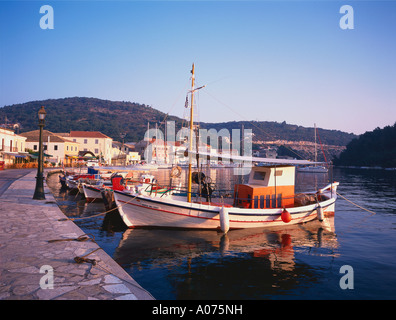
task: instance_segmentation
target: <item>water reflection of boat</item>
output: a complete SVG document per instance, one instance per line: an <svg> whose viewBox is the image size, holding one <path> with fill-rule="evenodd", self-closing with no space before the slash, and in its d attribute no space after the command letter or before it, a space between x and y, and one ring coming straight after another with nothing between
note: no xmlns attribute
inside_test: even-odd
<svg viewBox="0 0 396 320"><path fill-rule="evenodd" d="M148 268L157 267L167 267L179 264L186 259L190 259L214 253L218 253L223 257L228 255L249 254L253 257L269 259L272 268L279 267L283 270L291 271L294 267L295 262L295 248L311 248L320 248L320 255L336 255L335 250L338 246L334 226L334 217L324 219L324 222L314 221L308 224L303 224L286 227L247 229L234 230L226 234L217 233L205 230L180 230L158 229L126 229L113 257L121 265L141 265L147 263Z"/></svg>

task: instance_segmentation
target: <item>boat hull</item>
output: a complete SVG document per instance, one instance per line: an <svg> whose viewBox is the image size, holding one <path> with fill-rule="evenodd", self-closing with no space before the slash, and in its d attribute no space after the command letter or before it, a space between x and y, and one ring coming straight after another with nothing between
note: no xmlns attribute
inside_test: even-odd
<svg viewBox="0 0 396 320"><path fill-rule="evenodd" d="M124 222L129 228L140 227L157 227L180 228L205 229L221 229L221 213L222 206L209 205L196 203L187 203L187 202L135 194L128 194L121 191L114 191L114 197L121 216ZM227 213L229 229L235 229L278 226L283 226L307 222L317 218L317 204L310 205L286 209L291 214L291 220L287 223L283 222L281 215L283 209L248 209L233 207L226 207ZM333 215L336 197L320 202L325 215Z"/></svg>
<svg viewBox="0 0 396 320"><path fill-rule="evenodd" d="M87 201L91 202L94 201L102 200L102 197L101 190L99 187L87 185L88 184L83 184L83 189L84 195Z"/></svg>

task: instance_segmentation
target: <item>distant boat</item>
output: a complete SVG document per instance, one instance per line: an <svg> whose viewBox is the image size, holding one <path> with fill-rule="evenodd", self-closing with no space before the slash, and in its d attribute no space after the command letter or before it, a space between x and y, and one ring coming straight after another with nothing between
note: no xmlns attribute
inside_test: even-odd
<svg viewBox="0 0 396 320"><path fill-rule="evenodd" d="M73 189L78 190L80 185L88 179L95 179L95 175L93 174L77 174L75 175L69 175L65 177L64 182L66 186L70 189L75 190Z"/></svg>
<svg viewBox="0 0 396 320"><path fill-rule="evenodd" d="M121 216L126 225L130 228L139 227L158 227L220 230L226 233L230 229L237 229L291 225L305 222L315 219L323 220L325 215L333 215L335 211L335 202L337 198L336 190L339 183L334 181L323 188L307 193L295 194L295 166L313 164L309 161L262 158L253 158L258 162L264 162L268 166L252 167L248 183L234 185L234 198L214 198L212 185L210 179L206 179L202 172L192 172L192 152L194 92L204 87L195 88L194 64L191 73L192 73L190 115L189 157L187 190L183 195L172 186L162 187L149 181L143 181L139 185L131 186L113 183L114 198ZM193 194L192 189L193 182L198 187L198 191ZM245 157L229 156L235 159Z"/></svg>
<svg viewBox="0 0 396 320"><path fill-rule="evenodd" d="M326 173L328 172L328 168L325 166L309 165L311 166L307 166L299 167L297 169L298 172L307 173ZM314 124L314 133L315 147L314 151L315 157L314 162L317 162L317 142L316 137L317 131L316 124Z"/></svg>
<svg viewBox="0 0 396 320"><path fill-rule="evenodd" d="M300 167L296 170L299 172L308 173L326 173L328 172L328 168L324 166L307 166L305 167Z"/></svg>
<svg viewBox="0 0 396 320"><path fill-rule="evenodd" d="M88 202L91 202L99 200L103 200L102 193L102 191L107 190L112 190L112 187L111 180L107 180L99 179L98 180L90 182L84 183L82 183L83 191L85 198Z"/></svg>

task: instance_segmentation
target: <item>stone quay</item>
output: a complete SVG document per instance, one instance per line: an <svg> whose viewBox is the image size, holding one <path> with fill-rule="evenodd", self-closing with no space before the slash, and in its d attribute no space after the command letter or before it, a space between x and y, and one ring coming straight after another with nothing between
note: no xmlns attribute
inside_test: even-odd
<svg viewBox="0 0 396 320"><path fill-rule="evenodd" d="M15 181L0 195L0 300L154 300L153 296L143 288L103 250L73 222L67 218L58 206L48 187L44 184L46 200L33 200L36 178L36 171L32 170Z"/></svg>

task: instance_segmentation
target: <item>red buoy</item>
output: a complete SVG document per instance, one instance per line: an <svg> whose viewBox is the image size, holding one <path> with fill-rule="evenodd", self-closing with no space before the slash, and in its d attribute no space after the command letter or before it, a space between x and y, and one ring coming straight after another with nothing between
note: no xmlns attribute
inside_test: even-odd
<svg viewBox="0 0 396 320"><path fill-rule="evenodd" d="M281 218L284 223L288 223L290 222L292 218L291 219L291 215L285 208L281 214Z"/></svg>

